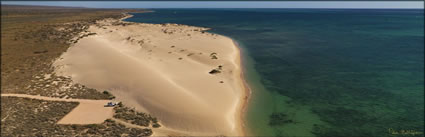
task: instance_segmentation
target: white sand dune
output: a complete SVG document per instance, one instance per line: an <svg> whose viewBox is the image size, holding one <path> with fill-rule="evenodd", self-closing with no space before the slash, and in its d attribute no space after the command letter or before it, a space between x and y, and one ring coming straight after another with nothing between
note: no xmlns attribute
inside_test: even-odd
<svg viewBox="0 0 425 137"><path fill-rule="evenodd" d="M56 74L71 77L73 81L100 90L107 90L113 93L119 101L138 110L152 114L157 117L166 128L175 131L179 131L193 135L242 135L240 115L241 107L245 93L241 73L239 51L231 39L223 36L202 32L205 28L171 24L167 25L134 23L125 26L112 24L122 21L112 20L106 20L90 27L89 31L96 34L81 39L55 62ZM221 66L221 73L209 74L210 70L217 69ZM215 54L218 59L212 59Z"/></svg>

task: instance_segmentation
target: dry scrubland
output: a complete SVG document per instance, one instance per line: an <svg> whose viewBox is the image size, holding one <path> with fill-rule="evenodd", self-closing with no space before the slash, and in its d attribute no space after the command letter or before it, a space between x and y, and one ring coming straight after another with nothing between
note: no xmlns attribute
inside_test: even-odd
<svg viewBox="0 0 425 137"><path fill-rule="evenodd" d="M85 30L91 24L95 23L95 21L106 17L117 18L121 17L121 10L100 10L72 8L50 7L14 6L2 6L1 25L1 66L2 70L1 93L17 93L57 97L66 97L96 99L107 99L109 96L78 84L73 84L70 79L63 77L56 76L52 74L53 70L51 63L69 48L69 39L73 38L79 33Z"/></svg>
<svg viewBox="0 0 425 137"><path fill-rule="evenodd" d="M54 124L75 107L79 104L78 103L72 102L44 101L35 99L31 99L15 97L2 97L1 106L1 117L2 121L1 136L94 136L98 135L109 136L148 136L152 134L152 130L148 128L143 129L139 128L130 128L109 119L100 124L78 125L60 125Z"/></svg>
<svg viewBox="0 0 425 137"><path fill-rule="evenodd" d="M52 62L68 49L70 44L76 41L68 41L87 29L89 25L93 24L98 20L106 18L122 18L122 12L129 12L124 10L72 8L58 7L24 6L2 5L1 10L1 94L9 93L37 95L50 97L67 98L94 99L111 99L115 97L110 94L99 92L94 89L88 88L83 85L73 83L69 78L53 75ZM79 104L76 102L69 102L49 101L33 99L13 97L1 97L1 136L39 136L76 135L87 136L94 135L117 136L147 136L153 134L150 128L154 125L156 127L160 126L155 118L149 115L142 113L137 113L133 110L128 108L116 113L117 117L106 121L100 124L82 125L58 125L57 122ZM120 119L127 120L118 117L122 115L138 118L129 122L143 126L137 128L126 126L116 121ZM116 109L122 109L122 106Z"/></svg>

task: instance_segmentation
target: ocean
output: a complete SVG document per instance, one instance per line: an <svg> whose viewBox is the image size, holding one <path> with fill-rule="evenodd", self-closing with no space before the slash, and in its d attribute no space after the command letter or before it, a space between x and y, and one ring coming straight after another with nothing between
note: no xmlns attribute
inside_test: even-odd
<svg viewBox="0 0 425 137"><path fill-rule="evenodd" d="M211 28L210 32L227 36L238 42L241 47L243 55L244 74L247 81L252 90L251 96L245 117L246 130L249 135L264 136L396 136L400 135L423 136L424 122L424 10L365 9L361 10L347 9L153 9L153 13L133 13L133 17L125 21L149 23L173 23L205 27Z"/></svg>

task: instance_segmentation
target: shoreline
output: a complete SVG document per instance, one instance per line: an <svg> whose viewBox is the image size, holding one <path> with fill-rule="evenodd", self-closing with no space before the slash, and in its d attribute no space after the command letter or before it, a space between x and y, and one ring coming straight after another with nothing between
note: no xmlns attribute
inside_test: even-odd
<svg viewBox="0 0 425 137"><path fill-rule="evenodd" d="M241 102L240 107L240 112L239 110L240 121L242 136L247 136L248 134L246 130L246 124L245 126L246 121L245 116L248 106L248 103L251 96L251 89L246 81L244 74L245 74L244 70L242 68L244 67L243 60L242 56L243 57L241 48L239 44L233 38L232 40L233 42L238 51L239 56L238 61L240 68L241 73L240 74L240 79L242 83L244 89L244 93L241 97L242 104Z"/></svg>
<svg viewBox="0 0 425 137"><path fill-rule="evenodd" d="M157 130L167 135L215 135L246 136L244 114L250 94L250 90L244 78L241 50L237 42L229 37L207 32L208 28L199 27L180 24L154 24L123 21L134 16L128 13L121 13L125 16L119 19L105 19L90 27L87 33L95 35L82 37L57 60L54 64L57 74L70 77L74 81L102 91L107 90L117 97L116 99L131 107L135 107L138 111L150 113L159 118L164 127ZM207 73L213 68L219 70L218 74ZM135 82L140 83L136 86L128 85ZM186 111L176 113L181 108ZM129 62L131 67L113 67L116 66L129 66ZM80 56L86 56L83 60ZM172 61L178 57L178 61ZM140 89L145 90L140 93ZM106 59L110 61L101 61ZM165 98L166 102L162 102Z"/></svg>

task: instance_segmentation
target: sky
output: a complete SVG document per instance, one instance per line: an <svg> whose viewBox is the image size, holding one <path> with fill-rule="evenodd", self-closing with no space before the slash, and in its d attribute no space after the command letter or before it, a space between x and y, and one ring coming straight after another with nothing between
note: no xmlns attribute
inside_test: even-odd
<svg viewBox="0 0 425 137"><path fill-rule="evenodd" d="M157 2L149 1L125 1L121 2L113 1L69 1L2 1L2 4L30 5L37 5L60 6L87 7L90 8L353 8L376 9L424 9L424 1L356 1L348 1L344 2L340 1L302 1L298 2L290 1L202 1L204 2L196 1L155 1Z"/></svg>

